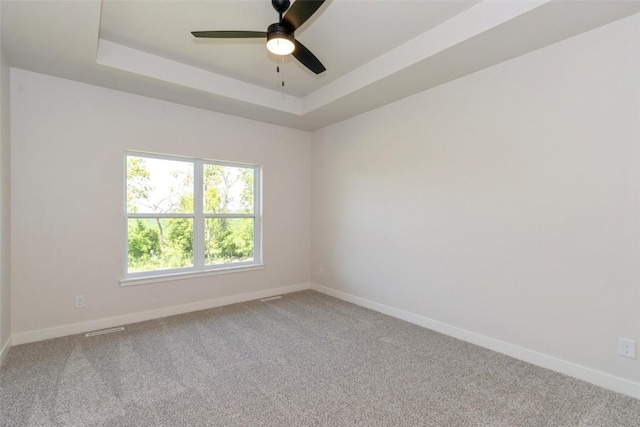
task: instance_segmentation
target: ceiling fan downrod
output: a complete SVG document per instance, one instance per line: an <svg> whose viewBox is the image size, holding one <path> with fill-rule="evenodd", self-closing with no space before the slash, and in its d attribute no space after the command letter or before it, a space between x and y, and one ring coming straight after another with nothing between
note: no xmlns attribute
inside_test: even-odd
<svg viewBox="0 0 640 427"><path fill-rule="evenodd" d="M289 8L290 4L290 0L272 0L272 5L275 10L279 13L279 20L281 23L283 16L284 12Z"/></svg>

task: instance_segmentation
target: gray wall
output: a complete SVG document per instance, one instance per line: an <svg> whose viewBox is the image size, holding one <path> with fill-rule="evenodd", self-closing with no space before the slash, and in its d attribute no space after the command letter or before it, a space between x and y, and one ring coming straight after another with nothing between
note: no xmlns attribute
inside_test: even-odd
<svg viewBox="0 0 640 427"><path fill-rule="evenodd" d="M21 334L51 328L207 301L309 282L310 244L310 133L147 98L12 68L11 88L12 167L12 332L17 343ZM263 176L263 241L264 269L125 287L121 287L125 233L123 220L124 182L124 153L126 149L262 165ZM85 309L74 309L74 295L85 295ZM68 334L76 329L66 328Z"/></svg>
<svg viewBox="0 0 640 427"><path fill-rule="evenodd" d="M482 342L505 343L504 348L521 348L564 361L565 371L585 367L626 379L640 396L640 359L626 359L617 355L618 336L640 340L640 252L639 191L640 128L638 124L640 97L640 16L635 16L482 71L321 130L312 134L312 280L329 288L425 318L450 329L468 332Z"/></svg>
<svg viewBox="0 0 640 427"><path fill-rule="evenodd" d="M9 67L0 49L0 361L5 356L11 332L11 307L10 278L11 274L10 239L10 139L9 118L10 114L9 103Z"/></svg>

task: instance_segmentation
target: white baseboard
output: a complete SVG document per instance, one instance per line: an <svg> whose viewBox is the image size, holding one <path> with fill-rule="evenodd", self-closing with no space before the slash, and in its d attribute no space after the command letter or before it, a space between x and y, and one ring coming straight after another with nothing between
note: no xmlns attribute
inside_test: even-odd
<svg viewBox="0 0 640 427"><path fill-rule="evenodd" d="M366 308L436 331L480 346L515 358L557 372L639 399L640 399L640 383L635 382L551 356L518 346L444 323L393 307L313 283L311 289Z"/></svg>
<svg viewBox="0 0 640 427"><path fill-rule="evenodd" d="M17 345L70 335L82 333L150 320L180 314L254 300L278 295L310 289L310 283L299 284L231 296L168 307L131 314L65 325L44 329L12 334L12 345Z"/></svg>
<svg viewBox="0 0 640 427"><path fill-rule="evenodd" d="M9 337L5 343L0 350L0 365L1 367L9 351L12 346L12 336L9 336Z"/></svg>

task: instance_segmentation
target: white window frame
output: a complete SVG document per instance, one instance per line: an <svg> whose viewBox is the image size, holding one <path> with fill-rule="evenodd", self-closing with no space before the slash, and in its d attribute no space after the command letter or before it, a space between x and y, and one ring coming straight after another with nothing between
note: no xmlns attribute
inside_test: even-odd
<svg viewBox="0 0 640 427"><path fill-rule="evenodd" d="M234 162L133 151L126 150L124 154L124 195L123 199L124 225L123 278L120 282L123 286L151 283L217 274L221 274L260 269L264 267L262 261L262 168L258 165ZM192 163L194 168L193 177L194 213L128 213L127 208L127 159L130 156ZM192 218L194 222L193 239L193 266L132 273L128 273L128 220L132 218ZM210 214L204 213L204 199L203 172L205 164L253 169L254 173L253 204L253 214ZM204 257L204 223L207 218L250 218L254 219L253 240L253 261L206 265Z"/></svg>

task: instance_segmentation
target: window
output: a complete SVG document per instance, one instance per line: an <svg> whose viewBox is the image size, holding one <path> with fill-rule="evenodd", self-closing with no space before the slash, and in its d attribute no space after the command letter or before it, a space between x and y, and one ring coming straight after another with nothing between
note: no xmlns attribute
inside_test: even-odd
<svg viewBox="0 0 640 427"><path fill-rule="evenodd" d="M125 279L130 279L186 273L212 271L234 267L256 266L260 264L260 175L258 166L169 156L134 153L126 153L126 230Z"/></svg>

